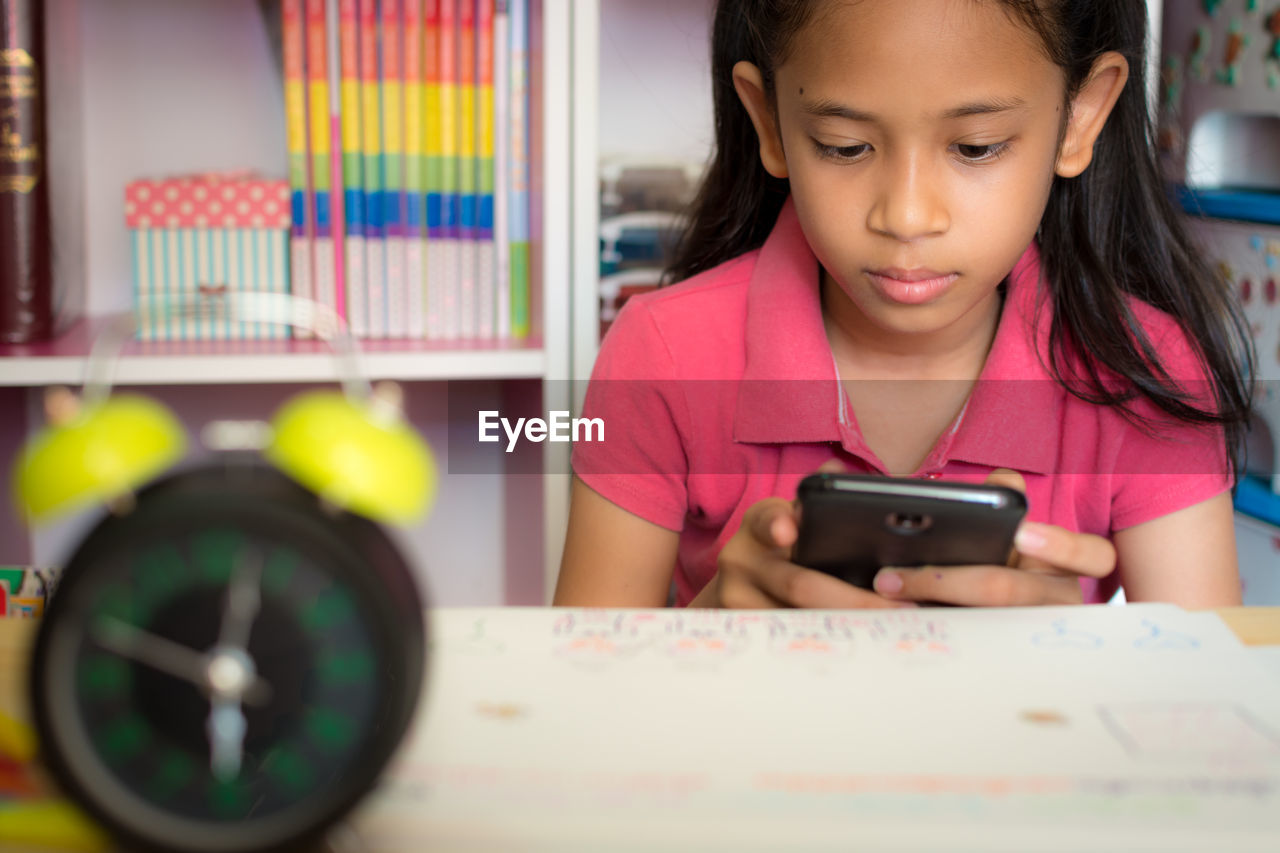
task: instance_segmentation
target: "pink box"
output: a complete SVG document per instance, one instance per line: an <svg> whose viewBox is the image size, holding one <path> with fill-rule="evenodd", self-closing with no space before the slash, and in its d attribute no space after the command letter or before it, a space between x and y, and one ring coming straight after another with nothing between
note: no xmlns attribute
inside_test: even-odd
<svg viewBox="0 0 1280 853"><path fill-rule="evenodd" d="M135 180L127 185L125 195L125 222L131 232L138 338L144 340L263 340L289 337L288 327L278 323L239 321L223 311L186 311L204 296L249 292L287 293L289 289L288 234L291 220L289 187L287 180L265 178L249 171Z"/></svg>

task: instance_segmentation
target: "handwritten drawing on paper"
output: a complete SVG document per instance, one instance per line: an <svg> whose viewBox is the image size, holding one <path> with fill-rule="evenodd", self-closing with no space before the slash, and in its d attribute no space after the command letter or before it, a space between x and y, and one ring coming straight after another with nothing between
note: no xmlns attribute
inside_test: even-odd
<svg viewBox="0 0 1280 853"><path fill-rule="evenodd" d="M1104 723L1133 757L1146 759L1203 759L1213 761L1254 760L1280 757L1280 734L1244 709L1231 703L1188 702L1184 703L1142 703L1102 706L1097 710Z"/></svg>

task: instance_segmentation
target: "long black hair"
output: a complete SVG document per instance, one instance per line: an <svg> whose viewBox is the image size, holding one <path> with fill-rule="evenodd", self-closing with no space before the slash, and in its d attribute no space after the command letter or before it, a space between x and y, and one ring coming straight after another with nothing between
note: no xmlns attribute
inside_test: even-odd
<svg viewBox="0 0 1280 853"><path fill-rule="evenodd" d="M1096 58L1106 51L1119 51L1129 62L1130 76L1096 144L1091 165L1076 179L1055 178L1037 236L1052 306L1049 371L1073 394L1092 403L1118 407L1131 420L1146 425L1132 404L1143 397L1165 415L1182 422L1224 427L1229 460L1237 473L1250 411L1250 382L1255 362L1252 340L1238 304L1190 238L1181 215L1167 194L1155 154L1154 131L1144 94L1147 17L1143 0L998 0L1003 6L1039 36L1050 59L1065 71L1067 105L1083 85ZM774 70L785 62L794 37L815 14L816 0L719 0L712 29L712 66L716 148L665 279L679 281L763 245L789 192L788 181L770 176L761 165L755 130L732 85L732 68L737 61L750 61L760 69L767 96L774 99ZM1212 398L1171 380L1154 345L1131 310L1126 295L1134 296L1174 317L1196 349L1212 389ZM1087 376L1065 375L1074 356L1081 356Z"/></svg>

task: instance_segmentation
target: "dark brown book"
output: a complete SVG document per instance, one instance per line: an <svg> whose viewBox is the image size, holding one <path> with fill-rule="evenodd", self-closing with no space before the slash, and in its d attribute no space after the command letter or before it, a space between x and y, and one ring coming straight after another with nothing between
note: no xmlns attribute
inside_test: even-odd
<svg viewBox="0 0 1280 853"><path fill-rule="evenodd" d="M52 272L49 176L44 81L44 39L43 0L0 0L0 341L18 343L50 339L60 328L62 294L56 290Z"/></svg>

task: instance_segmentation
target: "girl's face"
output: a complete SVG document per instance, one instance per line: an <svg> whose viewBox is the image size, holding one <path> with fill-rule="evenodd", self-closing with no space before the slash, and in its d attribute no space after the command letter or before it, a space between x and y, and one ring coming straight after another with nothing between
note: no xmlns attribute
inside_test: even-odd
<svg viewBox="0 0 1280 853"><path fill-rule="evenodd" d="M1066 126L1064 72L1046 57L1037 36L996 2L972 0L861 0L824 4L792 42L788 60L775 71L776 114L759 87L759 72L747 62L735 67L735 84L758 129L764 166L777 177L787 177L804 232L824 270L823 288L829 307L872 334L941 333L990 319L995 289L1035 236L1055 173L1071 176L1086 167L1093 143L1128 73L1122 57L1113 60L1102 86L1087 84Z"/></svg>

